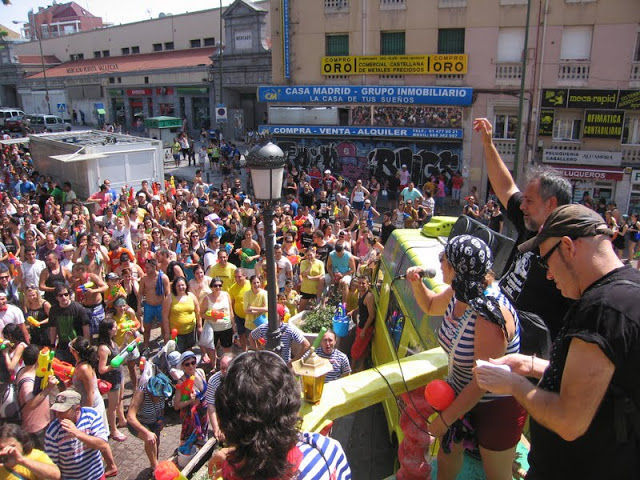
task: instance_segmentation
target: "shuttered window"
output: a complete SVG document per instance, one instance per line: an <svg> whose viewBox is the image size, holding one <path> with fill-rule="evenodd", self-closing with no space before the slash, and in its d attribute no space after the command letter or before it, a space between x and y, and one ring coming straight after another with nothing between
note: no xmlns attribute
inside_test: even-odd
<svg viewBox="0 0 640 480"><path fill-rule="evenodd" d="M381 42L380 55L405 55L405 32L381 32Z"/></svg>
<svg viewBox="0 0 640 480"><path fill-rule="evenodd" d="M459 29L438 29L438 54L464 54L465 29Z"/></svg>
<svg viewBox="0 0 640 480"><path fill-rule="evenodd" d="M325 56L345 56L349 55L349 34L333 34L331 35L326 35Z"/></svg>

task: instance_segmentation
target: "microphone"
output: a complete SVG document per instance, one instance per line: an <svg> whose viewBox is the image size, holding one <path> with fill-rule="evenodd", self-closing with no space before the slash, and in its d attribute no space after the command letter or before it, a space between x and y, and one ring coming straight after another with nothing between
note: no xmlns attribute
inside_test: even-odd
<svg viewBox="0 0 640 480"><path fill-rule="evenodd" d="M422 272L418 273L421 278L427 277L425 278L434 278L436 275L436 271L433 267L422 266ZM406 272L405 274L399 275L393 278L393 281L406 278Z"/></svg>

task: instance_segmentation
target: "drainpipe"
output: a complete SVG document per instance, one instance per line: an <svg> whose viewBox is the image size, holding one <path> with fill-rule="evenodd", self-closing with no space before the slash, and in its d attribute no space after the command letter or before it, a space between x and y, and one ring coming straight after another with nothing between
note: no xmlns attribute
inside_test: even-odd
<svg viewBox="0 0 640 480"><path fill-rule="evenodd" d="M514 157L514 181L517 181L519 170L519 155L522 131L522 119L524 103L524 96L527 60L528 40L531 4L531 0L527 0L527 9L524 44L522 60L522 71L519 95L518 117L519 121L517 130Z"/></svg>

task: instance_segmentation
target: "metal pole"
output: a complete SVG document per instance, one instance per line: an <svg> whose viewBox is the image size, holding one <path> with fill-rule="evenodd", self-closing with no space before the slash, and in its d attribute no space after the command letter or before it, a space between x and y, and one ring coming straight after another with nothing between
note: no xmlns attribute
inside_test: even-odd
<svg viewBox="0 0 640 480"><path fill-rule="evenodd" d="M280 355L282 348L281 341L280 320L277 313L277 287L276 268L274 252L275 240L275 234L273 230L273 210L271 202L265 202L264 217L265 244L266 254L267 280L268 310L268 328L266 348Z"/></svg>
<svg viewBox="0 0 640 480"><path fill-rule="evenodd" d="M32 27L33 34L35 35L38 40L41 63L44 82L45 90L45 97L47 104L48 110L48 114L52 114L49 95L48 84L46 73L45 62L44 58L40 32L37 32L36 29L35 18L32 16L30 20L34 20Z"/></svg>
<svg viewBox="0 0 640 480"><path fill-rule="evenodd" d="M524 94L525 86L526 69L527 61L528 39L530 16L531 0L528 0L527 5L527 9L525 31L524 46L522 60L522 70L519 96L518 115L518 125L516 133L516 137L514 157L514 171L513 173L514 181L517 181L519 169L519 156L522 131Z"/></svg>
<svg viewBox="0 0 640 480"><path fill-rule="evenodd" d="M222 0L219 0L219 36L220 34L219 43L219 48L218 52L219 58L219 84L220 88L219 97L219 103L223 105L223 96L222 92L223 84L223 77L222 70L223 66L222 49L223 41L222 43L223 30L222 7Z"/></svg>

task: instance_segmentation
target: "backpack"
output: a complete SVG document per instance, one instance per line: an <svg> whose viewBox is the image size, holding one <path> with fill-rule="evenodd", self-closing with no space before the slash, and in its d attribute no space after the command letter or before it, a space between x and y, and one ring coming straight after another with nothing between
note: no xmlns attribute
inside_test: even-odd
<svg viewBox="0 0 640 480"><path fill-rule="evenodd" d="M36 380L29 378L23 378L16 384L9 382L0 384L0 419L6 422L20 424L21 422L21 411L22 407L19 402L19 390L26 381L30 381L34 382Z"/></svg>

